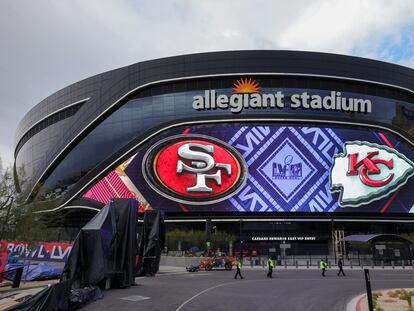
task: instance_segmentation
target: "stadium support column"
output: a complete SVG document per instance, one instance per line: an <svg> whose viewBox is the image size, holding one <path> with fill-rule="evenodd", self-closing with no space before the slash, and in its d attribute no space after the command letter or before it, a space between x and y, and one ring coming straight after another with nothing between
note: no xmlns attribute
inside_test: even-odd
<svg viewBox="0 0 414 311"><path fill-rule="evenodd" d="M211 243L211 239L212 223L210 218L206 218L205 232L206 240L206 251L208 252L210 251Z"/></svg>
<svg viewBox="0 0 414 311"><path fill-rule="evenodd" d="M240 257L242 261L243 256L243 252L242 245L243 241L242 240L242 219L240 219L239 235L239 243Z"/></svg>
<svg viewBox="0 0 414 311"><path fill-rule="evenodd" d="M334 258L335 265L337 262L337 253L336 251L337 247L337 243L335 231L334 226L334 220L332 217L331 222L331 232L332 242L332 246Z"/></svg>

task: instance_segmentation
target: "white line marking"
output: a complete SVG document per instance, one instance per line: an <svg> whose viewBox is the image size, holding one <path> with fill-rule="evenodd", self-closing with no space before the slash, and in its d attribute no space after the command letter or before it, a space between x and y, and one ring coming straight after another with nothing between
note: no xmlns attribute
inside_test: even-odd
<svg viewBox="0 0 414 311"><path fill-rule="evenodd" d="M199 296L207 292L217 288L229 285L236 284L242 284L256 282L270 281L272 279L253 279L255 280L250 280L240 281L242 280L232 282L224 283L208 288L198 293L187 300L178 307L175 311L180 311L185 305L193 300Z"/></svg>
<svg viewBox="0 0 414 311"><path fill-rule="evenodd" d="M176 311L180 311L185 305L199 296L207 292L216 288L220 287L237 283L241 283L239 282L230 282L228 283L223 283L206 289L198 293L187 300L179 306L176 310Z"/></svg>

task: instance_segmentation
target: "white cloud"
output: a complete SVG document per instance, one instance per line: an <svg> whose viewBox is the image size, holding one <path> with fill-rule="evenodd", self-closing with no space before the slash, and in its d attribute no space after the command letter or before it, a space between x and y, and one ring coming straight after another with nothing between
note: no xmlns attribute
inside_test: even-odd
<svg viewBox="0 0 414 311"><path fill-rule="evenodd" d="M355 48L361 46L370 46L375 49L375 44L379 42L382 38L391 35L398 36L400 28L408 23L413 22L414 12L414 6L412 0L394 1L386 1L382 0L370 1L353 0L343 1L313 1L307 6L296 16L295 20L283 34L280 43L283 48L298 48L341 53L349 53Z"/></svg>
<svg viewBox="0 0 414 311"><path fill-rule="evenodd" d="M13 163L13 155L12 157L13 152L11 147L7 145L1 144L0 145L0 157L2 164L3 169L12 165Z"/></svg>
<svg viewBox="0 0 414 311"><path fill-rule="evenodd" d="M68 84L97 73L140 61L179 54L220 50L251 49L280 49L311 50L362 55L387 60L396 61L409 66L414 66L414 45L400 42L408 36L402 33L407 25L414 25L414 6L412 0L352 0L276 1L252 0L224 1L215 0L203 1L174 0L158 1L149 0L137 1L80 0L66 1L24 1L6 0L0 2L0 41L2 45L0 61L0 106L2 110L0 126L0 145L11 146L1 150L11 156L13 133L17 123L29 109L45 97ZM396 55L392 48L395 44L409 49L408 53ZM388 45L383 49L384 39Z"/></svg>

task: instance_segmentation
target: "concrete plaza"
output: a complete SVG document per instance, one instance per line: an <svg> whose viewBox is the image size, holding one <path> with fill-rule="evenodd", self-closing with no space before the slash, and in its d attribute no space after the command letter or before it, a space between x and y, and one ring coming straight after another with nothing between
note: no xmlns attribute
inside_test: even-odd
<svg viewBox="0 0 414 311"><path fill-rule="evenodd" d="M156 310L249 310L318 311L345 311L347 303L354 297L365 292L365 285L364 274L362 270L345 270L347 277L336 277L337 269L328 270L324 279L318 270L288 269L279 268L275 270L273 279L266 278L266 269L242 269L243 279L234 279L234 271L219 271L188 273L180 269L174 269L164 270L155 277L143 277L135 279L139 285L127 289L111 290L104 293L104 299L93 303L82 309L91 311ZM370 274L373 289L381 289L397 287L412 287L414 283L413 278L414 274L413 270L371 270Z"/></svg>

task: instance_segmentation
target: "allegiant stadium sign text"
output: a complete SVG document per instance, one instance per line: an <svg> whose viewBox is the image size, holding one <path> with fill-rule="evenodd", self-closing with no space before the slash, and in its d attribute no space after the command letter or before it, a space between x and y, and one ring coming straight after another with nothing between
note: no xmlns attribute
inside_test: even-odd
<svg viewBox="0 0 414 311"><path fill-rule="evenodd" d="M280 91L273 93L266 94L254 93L237 93L229 96L224 94L217 94L215 90L206 90L204 96L200 95L194 96L192 105L195 110L205 110L228 109L233 113L239 113L246 109L282 109L286 107L293 109L307 109L349 112L370 113L372 110L372 103L370 99L352 98L343 97L341 92L331 91L329 95L323 96L315 94L308 94L308 92L304 92L300 94L293 94L285 99L285 95Z"/></svg>

